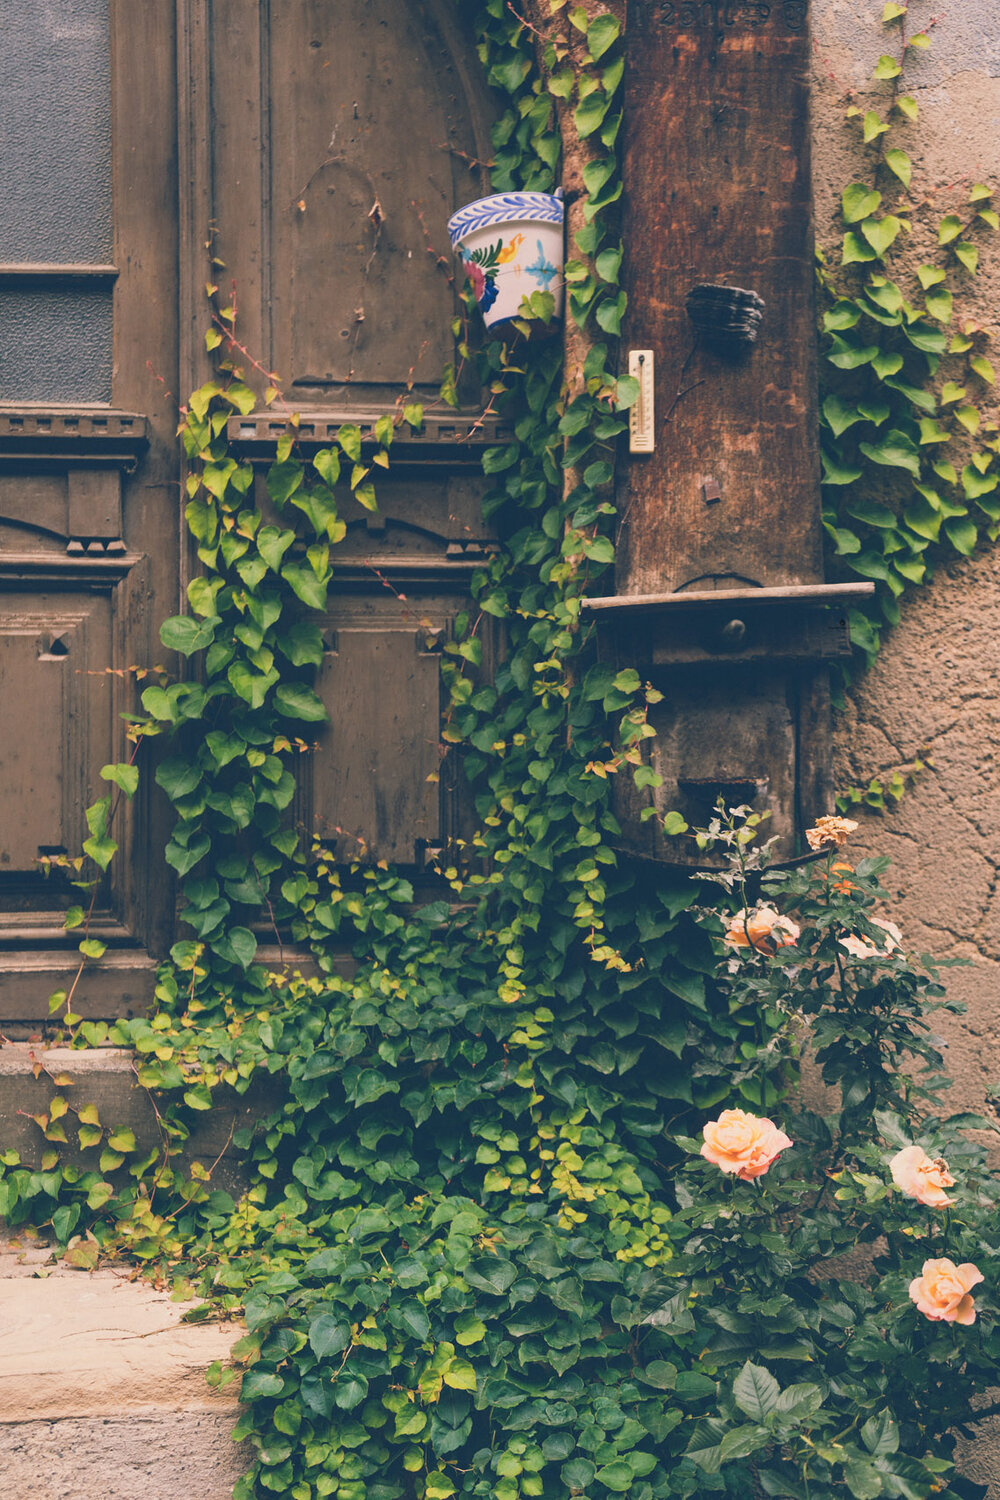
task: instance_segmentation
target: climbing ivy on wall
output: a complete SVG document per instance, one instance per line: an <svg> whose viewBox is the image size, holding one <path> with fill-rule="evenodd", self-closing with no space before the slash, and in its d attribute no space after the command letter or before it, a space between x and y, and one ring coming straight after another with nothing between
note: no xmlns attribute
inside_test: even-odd
<svg viewBox="0 0 1000 1500"><path fill-rule="evenodd" d="M870 662L878 649L883 625L898 623L903 593L931 578L936 560L972 555L979 541L1000 536L1000 441L994 394L996 371L987 353L990 333L966 309L985 239L1000 227L991 186L968 183L963 193L948 189L946 212L940 209L941 193L907 152L919 120L918 100L906 88L907 69L932 44L928 30L914 29L911 6L888 0L882 12L888 47L874 68L875 98L846 107L846 124L856 135L862 169L841 195L842 237L820 260L820 283L825 297L821 418L823 442L824 521L838 570L876 581L878 605L873 613L852 612L852 638Z"/></svg>

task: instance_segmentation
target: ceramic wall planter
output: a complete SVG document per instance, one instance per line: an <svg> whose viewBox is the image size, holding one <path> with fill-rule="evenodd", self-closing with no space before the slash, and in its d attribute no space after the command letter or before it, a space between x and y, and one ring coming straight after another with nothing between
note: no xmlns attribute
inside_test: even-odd
<svg viewBox="0 0 1000 1500"><path fill-rule="evenodd" d="M451 242L471 283L488 328L516 317L523 298L540 289L550 292L555 298L557 318L562 315L564 292L563 275L564 253L564 204L560 193L516 192L481 198L459 209L447 223Z"/></svg>

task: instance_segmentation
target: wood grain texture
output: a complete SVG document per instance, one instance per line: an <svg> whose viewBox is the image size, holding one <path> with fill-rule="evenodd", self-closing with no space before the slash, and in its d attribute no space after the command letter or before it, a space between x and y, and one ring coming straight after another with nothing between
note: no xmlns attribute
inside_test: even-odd
<svg viewBox="0 0 1000 1500"><path fill-rule="evenodd" d="M624 229L628 302L626 346L654 350L657 373L657 446L653 455L633 457L623 467L618 593L668 592L718 576L766 585L808 583L821 579L808 105L809 38L805 4L798 0L763 4L702 0L630 0L627 31ZM708 282L745 287L762 295L767 307L758 341L742 354L724 355L695 340L684 302L692 285ZM718 482L722 501L708 505L702 484L710 477Z"/></svg>

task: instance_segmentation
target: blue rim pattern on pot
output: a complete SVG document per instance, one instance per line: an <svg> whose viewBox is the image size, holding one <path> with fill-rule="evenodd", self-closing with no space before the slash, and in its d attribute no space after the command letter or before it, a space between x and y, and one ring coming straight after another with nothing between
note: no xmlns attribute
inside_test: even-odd
<svg viewBox="0 0 1000 1500"><path fill-rule="evenodd" d="M495 195L475 201L458 210L448 221L448 231L453 248L470 233L499 223L524 222L538 222L562 224L564 216L564 203L560 196L535 192L522 192Z"/></svg>

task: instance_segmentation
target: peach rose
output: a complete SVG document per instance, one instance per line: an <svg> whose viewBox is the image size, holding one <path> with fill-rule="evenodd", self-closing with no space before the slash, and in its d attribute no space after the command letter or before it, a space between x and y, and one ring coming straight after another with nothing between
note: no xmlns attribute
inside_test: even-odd
<svg viewBox="0 0 1000 1500"><path fill-rule="evenodd" d="M887 936L884 945L881 949L871 940L852 934L838 940L840 945L852 957L867 959L886 956L901 949L902 934L897 925L885 919L871 918L873 924L883 929Z"/></svg>
<svg viewBox="0 0 1000 1500"><path fill-rule="evenodd" d="M939 1157L929 1157L922 1146L908 1146L897 1154L889 1164L892 1180L909 1199L914 1199L932 1209L946 1209L956 1201L945 1194L945 1188L955 1188L955 1181L948 1169L948 1164Z"/></svg>
<svg viewBox="0 0 1000 1500"><path fill-rule="evenodd" d="M946 1195L943 1189L953 1186L955 1181L948 1171L947 1163L941 1158L931 1159L921 1147L915 1145L903 1149L895 1155L890 1163L890 1170L894 1182L904 1194L927 1206L938 1208L950 1206L955 1201Z"/></svg>
<svg viewBox="0 0 1000 1500"><path fill-rule="evenodd" d="M730 946L741 947L752 946L756 951L772 956L780 947L794 944L800 934L800 928L788 918L780 914L772 907L762 906L752 910L744 909L733 915L723 941Z"/></svg>
<svg viewBox="0 0 1000 1500"><path fill-rule="evenodd" d="M707 1123L703 1130L704 1142L700 1155L726 1173L734 1173L743 1180L749 1180L765 1173L781 1151L791 1146L793 1142L769 1119L757 1117L740 1109L730 1109L722 1112L717 1121Z"/></svg>
<svg viewBox="0 0 1000 1500"><path fill-rule="evenodd" d="M831 890L841 893L846 894L858 888L853 882L846 878L846 874L853 873L853 866L844 861L834 861L830 866L830 874L839 878L831 882Z"/></svg>
<svg viewBox="0 0 1000 1500"><path fill-rule="evenodd" d="M810 848L815 851L830 847L841 848L851 834L859 827L857 821L837 816L825 816L819 818L815 826L807 830L805 835Z"/></svg>
<svg viewBox="0 0 1000 1500"><path fill-rule="evenodd" d="M975 1322L976 1314L973 1298L969 1294L973 1287L985 1279L972 1263L964 1263L957 1266L948 1258L924 1261L921 1276L912 1280L909 1287L909 1295L919 1311L931 1320L953 1322L968 1326Z"/></svg>

